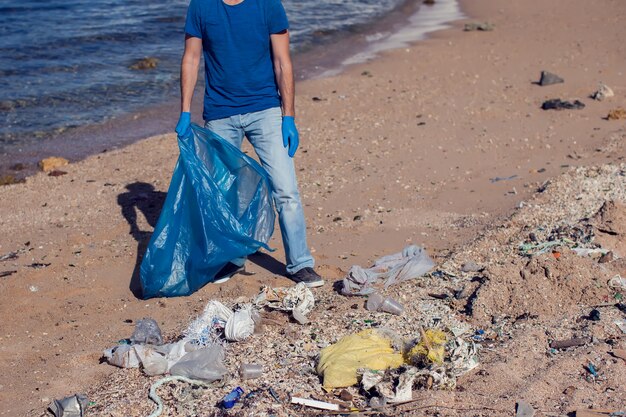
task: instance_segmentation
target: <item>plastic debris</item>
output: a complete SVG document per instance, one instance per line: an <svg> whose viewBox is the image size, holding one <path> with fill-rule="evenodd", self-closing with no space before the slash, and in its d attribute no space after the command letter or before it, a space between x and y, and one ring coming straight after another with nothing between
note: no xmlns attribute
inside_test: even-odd
<svg viewBox="0 0 626 417"><path fill-rule="evenodd" d="M242 396L244 392L242 388L240 387L236 387L229 393L223 398L221 404L224 409L228 409L232 408L241 397Z"/></svg>
<svg viewBox="0 0 626 417"><path fill-rule="evenodd" d="M323 376L323 388L328 389L351 386L357 383L357 369L362 368L368 368L374 370L381 370L399 367L403 362L402 354L395 351L392 346L392 340L383 333L373 329L368 329L355 334L346 336L334 344L322 349L317 367L317 373Z"/></svg>
<svg viewBox="0 0 626 417"><path fill-rule="evenodd" d="M424 275L433 268L435 264L424 249L414 245L409 245L401 252L378 259L371 268L365 269L357 265L352 266L348 274L343 280L342 294L347 295L366 295L375 291L371 286L380 280L385 280L384 288L387 288L392 285Z"/></svg>
<svg viewBox="0 0 626 417"><path fill-rule="evenodd" d="M578 256L580 256L584 257L596 254L601 254L603 255L609 252L608 250L600 248L572 248L571 250L575 252Z"/></svg>
<svg viewBox="0 0 626 417"><path fill-rule="evenodd" d="M448 339L446 333L440 330L434 329L428 329L425 331L421 328L420 333L421 337L419 343L409 351L408 355L410 362L416 365L428 364L429 363L442 364L444 360L445 348Z"/></svg>
<svg viewBox="0 0 626 417"><path fill-rule="evenodd" d="M585 104L578 100L571 101L567 101L559 99L551 99L544 102L541 107L544 110L562 110L583 109L585 106Z"/></svg>
<svg viewBox="0 0 626 417"><path fill-rule="evenodd" d="M404 312L404 307L398 302L390 297L386 297L386 298L375 292L369 295L366 305L367 310L372 311L381 311L386 312L391 314L400 315Z"/></svg>
<svg viewBox="0 0 626 417"><path fill-rule="evenodd" d="M593 377L598 377L598 374L596 369L593 363L589 362L586 368Z"/></svg>
<svg viewBox="0 0 626 417"><path fill-rule="evenodd" d="M515 417L534 417L535 413L535 411L533 407L528 403L524 401L518 401L516 405L516 413Z"/></svg>
<svg viewBox="0 0 626 417"><path fill-rule="evenodd" d="M120 345L104 350L103 355L107 360L108 363L112 365L124 368L138 368L141 362L137 354L136 350L136 346L124 344L125 345Z"/></svg>
<svg viewBox="0 0 626 417"><path fill-rule="evenodd" d="M148 344L159 345L163 344L162 334L160 329L157 323L154 319L150 318L144 318L136 323L135 329L130 339L133 344Z"/></svg>
<svg viewBox="0 0 626 417"><path fill-rule="evenodd" d="M549 241L534 243L523 243L519 245L519 250L522 255L530 256L537 255L545 253L549 251L553 248L559 246L572 247L577 244L572 239L565 238Z"/></svg>
<svg viewBox="0 0 626 417"><path fill-rule="evenodd" d="M206 346L210 344L218 342L222 333L227 340L232 341L242 341L254 333L255 325L258 320L258 314L250 304L245 305L235 312L218 301L212 300L207 305L201 315L190 323L184 334L187 339L200 346Z"/></svg>
<svg viewBox="0 0 626 417"><path fill-rule="evenodd" d="M260 377L263 373L263 369L262 365L258 364L240 364L240 375L242 379L252 379Z"/></svg>
<svg viewBox="0 0 626 417"><path fill-rule="evenodd" d="M379 371L368 369L364 369L362 372L361 381L361 385L364 391L368 391L380 383L384 379L385 373L384 371Z"/></svg>
<svg viewBox="0 0 626 417"><path fill-rule="evenodd" d="M306 316L314 308L315 302L314 296L310 289L303 283L299 283L292 287L286 287L272 288L265 285L255 299L253 304L259 307L266 306L270 308L285 311L291 311L294 319L302 324L306 324Z"/></svg>
<svg viewBox="0 0 626 417"><path fill-rule="evenodd" d="M291 403L294 404L304 405L310 407L318 409L328 410L335 411L340 411L341 407L337 404L308 399L297 397L291 397Z"/></svg>
<svg viewBox="0 0 626 417"><path fill-rule="evenodd" d="M626 334L626 319L618 319L614 321L614 322L618 328L622 331L622 333Z"/></svg>
<svg viewBox="0 0 626 417"><path fill-rule="evenodd" d="M554 85L552 84L563 83L564 79L557 75L553 73L546 71L542 71L541 74L540 79L538 84L541 86Z"/></svg>
<svg viewBox="0 0 626 417"><path fill-rule="evenodd" d="M89 403L87 397L81 394L75 394L75 395L58 400L55 399L48 407L55 417L83 417Z"/></svg>
<svg viewBox="0 0 626 417"><path fill-rule="evenodd" d="M157 409L147 417L158 417L162 414L163 410L163 403L161 399L158 395L156 391L163 384L175 381L181 381L186 382L190 384L202 386L207 387L212 387L214 386L203 381L190 379L182 376L169 376L159 380L152 385L149 392L149 398L156 403Z"/></svg>
<svg viewBox="0 0 626 417"><path fill-rule="evenodd" d="M598 85L598 89L592 94L592 98L598 101L602 101L607 98L615 96L614 95L614 93L612 89L603 83L599 83Z"/></svg>
<svg viewBox="0 0 626 417"><path fill-rule="evenodd" d="M388 398L387 401L389 403L401 403L413 400L412 399L412 390L414 382L417 376L417 368L413 367L408 367L400 376L395 390L395 394L392 398Z"/></svg>
<svg viewBox="0 0 626 417"><path fill-rule="evenodd" d="M620 290L626 290L626 278L621 277L619 274L614 276L608 281L608 284L609 288Z"/></svg>
<svg viewBox="0 0 626 417"><path fill-rule="evenodd" d="M170 372L173 375L208 381L215 381L220 379L228 372L223 363L224 357L224 351L222 346L214 344L188 353L179 360L176 364L171 367Z"/></svg>

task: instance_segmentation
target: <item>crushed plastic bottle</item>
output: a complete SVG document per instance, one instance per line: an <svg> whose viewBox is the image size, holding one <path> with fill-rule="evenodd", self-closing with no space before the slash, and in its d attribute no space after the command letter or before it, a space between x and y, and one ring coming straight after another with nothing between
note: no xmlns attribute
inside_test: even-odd
<svg viewBox="0 0 626 417"><path fill-rule="evenodd" d="M233 407L241 397L242 396L244 392L242 388L238 387L236 387L228 394L223 398L222 403L222 407L225 409L229 409Z"/></svg>

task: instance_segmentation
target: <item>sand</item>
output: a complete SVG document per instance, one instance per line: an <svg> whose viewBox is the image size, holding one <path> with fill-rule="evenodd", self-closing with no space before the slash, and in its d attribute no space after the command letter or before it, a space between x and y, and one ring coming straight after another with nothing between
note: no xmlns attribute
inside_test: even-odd
<svg viewBox="0 0 626 417"><path fill-rule="evenodd" d="M512 415L517 399L526 399L544 415L564 415L579 408L623 406L626 363L607 353L626 344L612 322L621 312L606 307L598 324L581 319L593 304L609 301L614 295L606 285L608 278L624 271L624 230L609 234L594 229L599 242L617 255L615 261L599 265L596 258L581 258L565 248L559 261L550 253L529 259L518 254L517 244L541 225L546 234L559 224L582 225L608 200L615 201L615 218L623 220L624 196L625 121L605 119L611 109L626 106L625 66L626 7L618 0L572 0L499 2L484 0L461 3L470 18L409 47L388 52L376 59L350 68L337 76L298 83L297 118L302 143L296 160L312 250L329 285L314 292L321 302L316 318L327 328L326 343L341 329L344 335L360 328L336 325L351 314L366 318L366 310L334 292L332 286L353 264L368 265L381 255L397 252L409 242L425 246L441 268L452 270L468 260L487 266L478 279L466 276L444 283L425 281L430 286L465 288L473 297L452 302L450 313L477 328L502 330L504 335L482 350L481 367L462 378L456 391L415 391L422 404L452 406L406 411L407 415L470 415L454 409L473 408L472 415ZM154 137L60 168L68 174L59 176L35 175L24 183L0 187L0 256L17 251L17 259L0 260L0 271L18 271L0 279L0 370L0 415L41 415L51 400L84 391L96 402L93 415L144 415L152 406L145 397L145 387L152 381L136 371L120 370L99 362L102 350L131 335L135 321L147 316L155 318L168 338L174 338L211 298L228 301L256 294L262 284L287 286L279 231L270 243L279 251L253 257L246 270L254 275L237 275L224 285L209 285L187 298L143 300L137 298L136 268L162 204L177 154L174 134ZM392 290L390 294L402 295L410 313L398 328L411 333L411 317L418 323L427 317L418 309L428 291L416 282ZM277 341L274 354L280 358L290 339L306 341L311 329L284 321L284 328L268 330L268 338ZM596 342L560 353L549 353L548 340L591 335ZM540 103L550 98L579 99L587 105L583 110L543 111ZM544 87L533 84L546 69L566 79L562 84ZM599 103L588 97L602 81L611 87L616 95ZM488 21L496 25L492 32L463 32L464 22ZM312 394L323 396L317 377L293 375L294 387L306 380ZM242 355L263 343L256 337L231 348ZM584 367L591 360L601 368L601 378L590 380ZM298 415L302 412L282 407L279 415ZM205 397L202 405L224 394L220 390ZM376 316L384 324L395 324L389 317Z"/></svg>

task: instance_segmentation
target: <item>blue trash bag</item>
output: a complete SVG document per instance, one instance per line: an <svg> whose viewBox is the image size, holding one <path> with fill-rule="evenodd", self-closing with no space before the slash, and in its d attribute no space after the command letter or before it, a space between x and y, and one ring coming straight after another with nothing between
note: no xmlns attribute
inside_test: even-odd
<svg viewBox="0 0 626 417"><path fill-rule="evenodd" d="M155 297L168 297L189 295L216 278L216 274L231 260L252 254L262 247L270 250L267 243L273 232L275 218L271 187L267 173L257 162L217 135L192 123L192 135L178 140L180 155L174 170L166 199L140 268L140 278L144 299Z"/></svg>

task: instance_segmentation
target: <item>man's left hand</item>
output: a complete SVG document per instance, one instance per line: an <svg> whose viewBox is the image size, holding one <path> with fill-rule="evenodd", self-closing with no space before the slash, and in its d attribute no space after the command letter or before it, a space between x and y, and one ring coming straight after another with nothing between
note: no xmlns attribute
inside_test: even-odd
<svg viewBox="0 0 626 417"><path fill-rule="evenodd" d="M283 144L286 149L288 146L288 155L293 158L295 154L299 144L299 134L296 127L294 117L292 116L284 116L282 122L282 130Z"/></svg>

